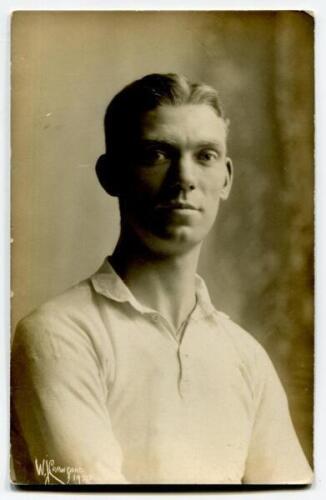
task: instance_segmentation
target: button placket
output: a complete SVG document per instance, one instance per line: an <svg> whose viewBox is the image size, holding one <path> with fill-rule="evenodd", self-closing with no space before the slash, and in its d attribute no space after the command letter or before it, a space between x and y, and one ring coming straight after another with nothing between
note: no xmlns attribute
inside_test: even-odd
<svg viewBox="0 0 326 500"><path fill-rule="evenodd" d="M180 365L179 391L181 395L182 396L186 396L190 391L190 373L189 358L190 360L189 352L183 352L183 350L180 345L178 352L178 357Z"/></svg>

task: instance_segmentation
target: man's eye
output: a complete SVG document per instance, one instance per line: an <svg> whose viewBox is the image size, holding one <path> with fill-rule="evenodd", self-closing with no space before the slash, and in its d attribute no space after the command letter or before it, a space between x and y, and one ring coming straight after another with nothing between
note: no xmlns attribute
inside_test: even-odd
<svg viewBox="0 0 326 500"><path fill-rule="evenodd" d="M158 161L158 162L166 160L168 156L166 152L159 150L154 150L152 153L152 157L154 161Z"/></svg>
<svg viewBox="0 0 326 500"><path fill-rule="evenodd" d="M217 151L209 149L205 149L200 151L197 156L198 160L203 163L207 163L208 164L213 163L219 159L219 154Z"/></svg>
<svg viewBox="0 0 326 500"><path fill-rule="evenodd" d="M156 149L150 149L142 152L140 160L140 162L146 165L155 165L165 163L169 159L168 155L165 151Z"/></svg>

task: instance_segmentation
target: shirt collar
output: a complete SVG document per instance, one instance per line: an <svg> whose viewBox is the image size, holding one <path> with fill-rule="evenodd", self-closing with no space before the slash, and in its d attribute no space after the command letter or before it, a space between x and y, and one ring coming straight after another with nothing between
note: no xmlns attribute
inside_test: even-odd
<svg viewBox="0 0 326 500"><path fill-rule="evenodd" d="M105 259L98 271L90 278L93 286L96 292L114 301L123 303L126 302L142 314L157 312L152 309L143 305L139 302L113 268L108 259ZM216 310L215 309L211 302L209 294L204 280L198 275L196 275L195 282L196 289L197 305L192 314L192 319L196 320L209 315Z"/></svg>

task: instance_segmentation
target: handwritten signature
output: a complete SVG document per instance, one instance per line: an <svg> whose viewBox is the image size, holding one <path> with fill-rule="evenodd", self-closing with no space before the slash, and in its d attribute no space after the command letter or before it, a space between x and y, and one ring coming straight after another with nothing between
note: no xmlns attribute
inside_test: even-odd
<svg viewBox="0 0 326 500"><path fill-rule="evenodd" d="M44 458L40 461L35 457L34 463L37 476L44 478L44 484L56 484L56 483L64 485L67 484L87 484L89 481L89 476L85 474L82 467L78 467L64 466L56 464L54 459Z"/></svg>

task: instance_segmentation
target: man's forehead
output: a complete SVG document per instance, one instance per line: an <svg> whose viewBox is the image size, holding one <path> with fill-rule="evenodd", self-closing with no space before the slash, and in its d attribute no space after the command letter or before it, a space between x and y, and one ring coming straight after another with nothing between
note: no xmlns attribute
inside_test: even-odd
<svg viewBox="0 0 326 500"><path fill-rule="evenodd" d="M227 125L224 119L218 116L215 110L207 104L185 104L181 105L162 105L150 111L143 114L140 121L140 139L145 140L158 140L170 142L176 142L187 139L194 141L212 141L225 142L227 134Z"/></svg>

